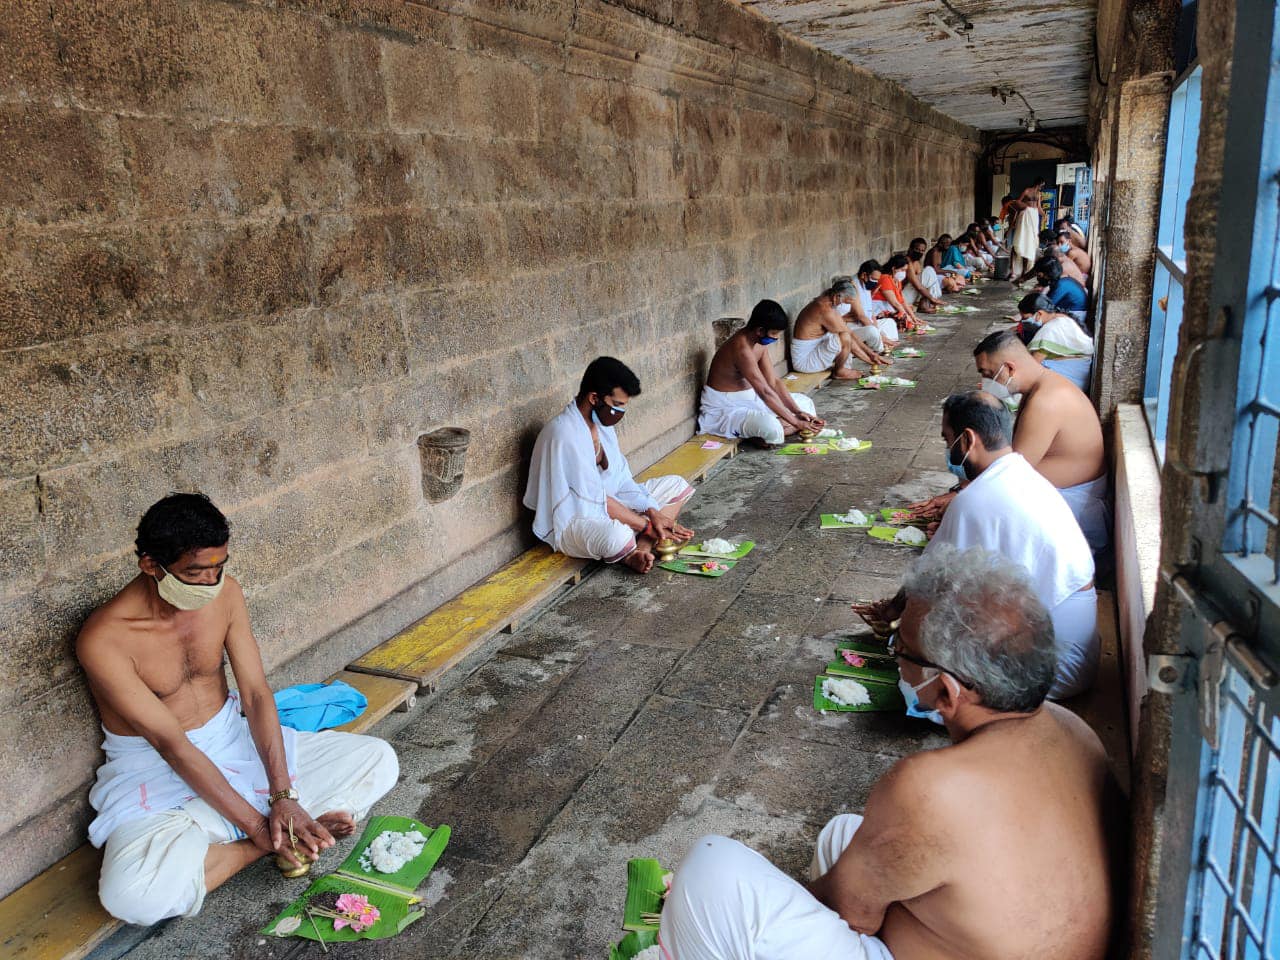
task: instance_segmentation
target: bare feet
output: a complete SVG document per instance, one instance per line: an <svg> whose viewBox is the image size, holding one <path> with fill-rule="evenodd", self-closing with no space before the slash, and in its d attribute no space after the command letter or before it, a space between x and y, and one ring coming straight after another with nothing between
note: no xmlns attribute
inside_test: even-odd
<svg viewBox="0 0 1280 960"><path fill-rule="evenodd" d="M853 380L860 379L864 374L848 367L842 367L835 370L832 377L838 380Z"/></svg>
<svg viewBox="0 0 1280 960"><path fill-rule="evenodd" d="M332 836L336 838L350 836L356 830L356 823L351 814L345 811L332 811L321 814L315 818L317 822L327 829Z"/></svg>
<svg viewBox="0 0 1280 960"><path fill-rule="evenodd" d="M655 560L653 553L646 549L638 548L626 557L623 561L627 566L639 573L646 574L653 568Z"/></svg>

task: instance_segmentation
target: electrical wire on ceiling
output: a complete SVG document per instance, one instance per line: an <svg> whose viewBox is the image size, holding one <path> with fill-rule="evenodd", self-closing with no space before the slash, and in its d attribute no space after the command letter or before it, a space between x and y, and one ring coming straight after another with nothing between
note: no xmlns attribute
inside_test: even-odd
<svg viewBox="0 0 1280 960"><path fill-rule="evenodd" d="M966 32L974 30L974 24L966 15L947 0L938 0L944 7L955 16L960 18L961 22L959 29Z"/></svg>

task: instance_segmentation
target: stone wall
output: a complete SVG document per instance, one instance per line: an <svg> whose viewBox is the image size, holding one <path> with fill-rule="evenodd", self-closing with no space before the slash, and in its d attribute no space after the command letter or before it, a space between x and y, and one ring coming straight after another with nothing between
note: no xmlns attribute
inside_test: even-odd
<svg viewBox="0 0 1280 960"><path fill-rule="evenodd" d="M457 0L122 1L67 4L8 3L0 27L0 155L4 237L0 284L1 433L0 718L0 895L81 841L100 735L69 645L84 614L133 575L132 535L142 509L172 489L204 489L234 523L232 572L244 582L267 665L280 677L305 656L314 680L378 638L350 630L397 597L413 599L378 624L394 630L529 544L519 501L523 462L539 425L571 397L584 363L605 351L629 361L647 387L622 433L635 461L644 464L690 434L715 317L744 314L759 297L776 297L794 312L830 275L971 218L976 136L883 81L796 41L728 0ZM447 424L468 427L474 436L462 492L434 506L421 497L417 436Z"/></svg>

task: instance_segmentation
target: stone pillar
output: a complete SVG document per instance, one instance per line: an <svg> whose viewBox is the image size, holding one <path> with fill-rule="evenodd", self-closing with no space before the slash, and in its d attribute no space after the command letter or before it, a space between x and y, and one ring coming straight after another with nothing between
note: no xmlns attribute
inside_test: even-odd
<svg viewBox="0 0 1280 960"><path fill-rule="evenodd" d="M1115 131L1112 143L1114 173L1109 182L1106 231L1105 292L1098 312L1096 365L1093 388L1093 401L1104 419L1109 419L1116 404L1141 402L1154 270L1154 247L1159 215L1162 171L1173 74L1166 72L1126 81L1119 92Z"/></svg>

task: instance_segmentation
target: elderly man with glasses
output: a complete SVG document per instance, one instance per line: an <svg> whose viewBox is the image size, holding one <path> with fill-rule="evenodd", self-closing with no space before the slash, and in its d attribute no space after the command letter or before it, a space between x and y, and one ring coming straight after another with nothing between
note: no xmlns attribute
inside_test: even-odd
<svg viewBox="0 0 1280 960"><path fill-rule="evenodd" d="M1053 624L1022 569L991 551L946 546L923 555L905 580L908 599L893 647L905 693L944 724L953 742L948 748L924 751L898 761L871 791L863 815L839 814L820 831L807 885L792 879L745 845L720 835L698 839L676 872L662 915L659 941L667 956L685 960L805 960L821 957L867 960L1016 960L1031 957L1101 960L1107 950L1118 898L1111 884L1111 866L1123 851L1123 834L1108 816L1124 808L1098 738L1082 720L1045 699L1055 676Z"/></svg>

